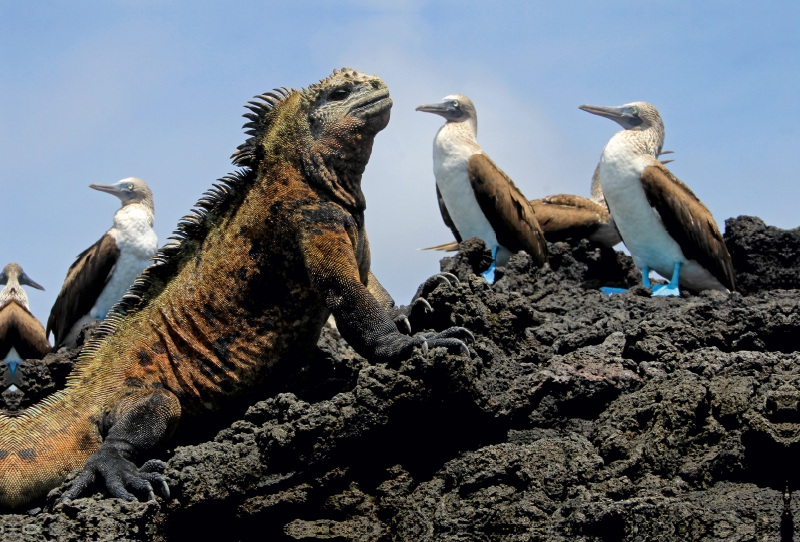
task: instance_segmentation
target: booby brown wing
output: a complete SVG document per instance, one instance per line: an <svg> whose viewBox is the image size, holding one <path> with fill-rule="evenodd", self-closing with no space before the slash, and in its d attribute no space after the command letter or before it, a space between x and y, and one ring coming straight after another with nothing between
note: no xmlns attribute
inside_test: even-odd
<svg viewBox="0 0 800 542"><path fill-rule="evenodd" d="M485 154L475 154L470 157L468 164L468 175L478 204L495 232L498 242L513 253L524 249L541 265L547 262L548 255L545 239L533 208L530 203L507 175Z"/></svg>
<svg viewBox="0 0 800 542"><path fill-rule="evenodd" d="M661 164L654 160L654 164L645 168L641 176L641 183L649 202L659 214L668 233L678 243L687 259L695 260L712 274L722 284L731 291L735 290L735 275L730 255L721 234L711 213L690 189Z"/></svg>
<svg viewBox="0 0 800 542"><path fill-rule="evenodd" d="M438 187L436 184L436 190L438 202L441 214L443 219L445 223L451 230L453 234L457 241L456 245L463 240L454 224L446 207L444 200ZM457 245L456 248L457 251Z"/></svg>
<svg viewBox="0 0 800 542"><path fill-rule="evenodd" d="M22 359L40 359L50 351L50 344L47 340L44 327L27 309L15 301L11 300L0 309L0 359L5 358L13 347Z"/></svg>
<svg viewBox="0 0 800 542"><path fill-rule="evenodd" d="M54 332L54 344L56 348L60 347L74 324L91 310L107 283L120 254L114 239L110 234L106 234L93 245L80 254L69 269L66 278L49 316L46 333Z"/></svg>
<svg viewBox="0 0 800 542"><path fill-rule="evenodd" d="M589 238L600 227L609 223L610 217L608 209L587 198L575 195L559 194L531 201L537 219L548 241L555 242L571 239Z"/></svg>

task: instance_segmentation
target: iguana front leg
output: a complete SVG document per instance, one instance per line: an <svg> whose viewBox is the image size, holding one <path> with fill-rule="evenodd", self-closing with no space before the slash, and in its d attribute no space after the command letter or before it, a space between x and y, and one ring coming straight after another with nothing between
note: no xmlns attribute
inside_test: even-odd
<svg viewBox="0 0 800 542"><path fill-rule="evenodd" d="M66 500L76 498L100 477L104 480L108 491L112 496L131 501L137 500L132 492L147 496L151 501L154 497L153 484L157 485L164 497L169 497L169 489L164 478L161 474L166 464L156 460L147 461L140 469L133 463L141 452L153 447L171 434L178 422L181 410L179 401L175 395L164 389L136 390L123 397L114 408L101 422L101 431L106 433L100 448L87 461L82 472L62 498Z"/></svg>
<svg viewBox="0 0 800 542"><path fill-rule="evenodd" d="M313 228L303 236L302 249L312 286L319 292L336 319L337 327L344 338L359 354L373 361L385 361L407 357L416 345L424 348L443 346L468 354L468 349L462 340L473 336L464 328L454 327L437 334L419 334L412 337L402 335L388 313L360 280L359 269L351 239L342 225L326 224L325 229Z"/></svg>

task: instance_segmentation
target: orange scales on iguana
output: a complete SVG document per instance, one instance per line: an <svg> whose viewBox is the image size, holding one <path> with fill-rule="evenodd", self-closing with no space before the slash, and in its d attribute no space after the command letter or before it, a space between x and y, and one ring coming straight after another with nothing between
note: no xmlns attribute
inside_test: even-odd
<svg viewBox="0 0 800 542"><path fill-rule="evenodd" d="M17 509L60 484L71 470L84 469L64 497L75 498L96 479L103 478L111 495L131 500L137 495L153 496L153 484L168 495L161 461L150 460L138 469L134 463L142 453L167 438L183 418L217 407L224 397L246 392L262 381L277 362L298 355L315 344L325 321L332 312L342 336L363 356L376 362L408 356L414 347L443 346L469 352L461 340L471 336L463 327L412 336L399 333L392 315L398 316L390 297L370 272L370 250L364 226L365 200L359 185L377 133L387 125L392 104L386 84L379 78L344 68L307 89L262 94L249 107L248 139L234 155L234 163L244 169L223 179L199 201L196 210L179 223L177 243L165 245L85 346L65 388L17 416L0 416L0 505Z"/></svg>

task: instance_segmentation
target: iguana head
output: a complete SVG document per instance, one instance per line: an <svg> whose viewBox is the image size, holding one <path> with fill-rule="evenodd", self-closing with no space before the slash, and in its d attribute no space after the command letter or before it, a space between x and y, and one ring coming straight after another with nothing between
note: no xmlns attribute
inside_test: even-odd
<svg viewBox="0 0 800 542"><path fill-rule="evenodd" d="M360 185L361 177L369 159L375 135L388 124L392 104L386 84L378 76L370 76L349 68L344 68L325 79L302 90L277 89L273 92L260 95L246 106L253 112L244 115L251 121L244 126L251 136L232 157L236 165L247 167L257 172L268 169L273 172L275 167L298 168L310 182L327 192L345 206L360 210L366 208Z"/></svg>

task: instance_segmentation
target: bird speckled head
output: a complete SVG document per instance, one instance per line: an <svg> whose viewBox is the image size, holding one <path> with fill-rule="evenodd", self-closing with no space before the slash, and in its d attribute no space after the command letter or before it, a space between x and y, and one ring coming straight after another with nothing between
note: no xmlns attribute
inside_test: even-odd
<svg viewBox="0 0 800 542"><path fill-rule="evenodd" d="M665 131L662 119L658 111L653 105L646 102L634 102L625 105L612 107L604 106L582 105L578 107L582 110L613 120L623 127L624 131L618 132L619 137L623 137L637 148L639 152L652 155L656 157L661 153L664 141Z"/></svg>
<svg viewBox="0 0 800 542"><path fill-rule="evenodd" d="M641 131L653 128L663 131L663 123L658 111L653 105L646 102L634 102L625 105L612 107L604 106L582 105L578 107L582 110L613 120L625 129Z"/></svg>
<svg viewBox="0 0 800 542"><path fill-rule="evenodd" d="M463 122L471 120L477 125L477 113L474 104L467 96L459 94L454 94L445 97L438 103L419 105L415 111L419 111L433 113L442 116L449 122Z"/></svg>
<svg viewBox="0 0 800 542"><path fill-rule="evenodd" d="M143 180L134 177L130 177L121 180L116 183L108 185L96 184L89 184L90 188L111 194L117 197L121 200L123 207L132 204L142 204L149 208L152 213L154 207L152 192Z"/></svg>

